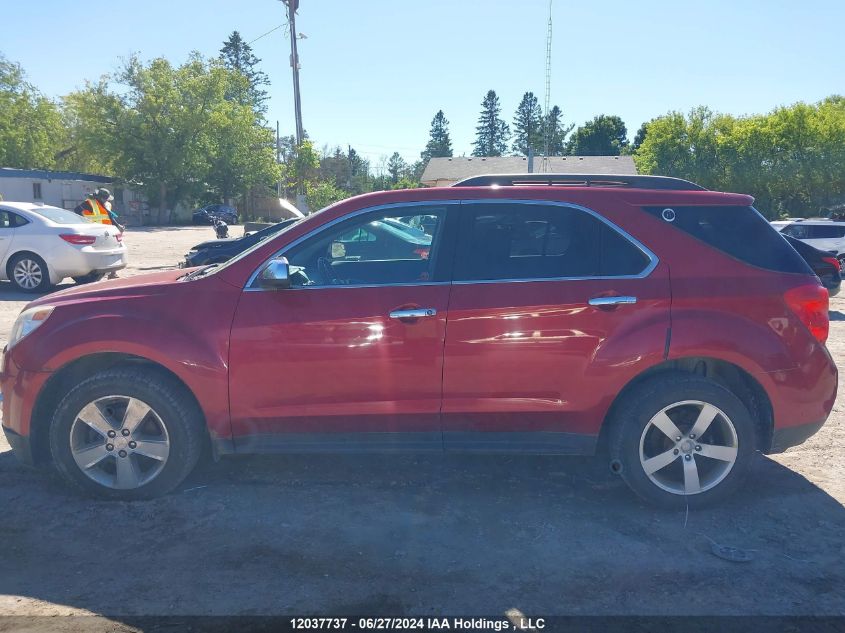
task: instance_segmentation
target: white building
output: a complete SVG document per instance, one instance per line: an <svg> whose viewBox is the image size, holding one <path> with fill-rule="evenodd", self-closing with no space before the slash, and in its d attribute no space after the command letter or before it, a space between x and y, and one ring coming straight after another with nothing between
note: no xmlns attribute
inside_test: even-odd
<svg viewBox="0 0 845 633"><path fill-rule="evenodd" d="M114 209L119 215L131 218L147 212L148 206L139 193L123 188L114 188L112 177L74 172L0 168L0 199L8 201L41 203L72 210L98 188L104 187L110 190L115 198L113 203Z"/></svg>

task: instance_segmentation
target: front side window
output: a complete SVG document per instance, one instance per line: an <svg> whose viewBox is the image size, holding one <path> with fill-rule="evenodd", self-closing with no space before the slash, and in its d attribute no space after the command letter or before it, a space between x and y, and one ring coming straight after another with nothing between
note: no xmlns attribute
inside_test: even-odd
<svg viewBox="0 0 845 633"><path fill-rule="evenodd" d="M285 253L291 266L293 287L315 287L357 285L382 285L416 283L424 283L432 280L437 251L437 243L445 217L445 207L414 206L410 208L392 208L360 215L323 230ZM431 235L421 230L414 225L423 217L433 222Z"/></svg>
<svg viewBox="0 0 845 633"><path fill-rule="evenodd" d="M643 251L603 221L581 210L565 206L522 203L466 205L462 237L459 241L454 278L459 281L540 279L631 276L641 274L649 265L649 258Z"/></svg>

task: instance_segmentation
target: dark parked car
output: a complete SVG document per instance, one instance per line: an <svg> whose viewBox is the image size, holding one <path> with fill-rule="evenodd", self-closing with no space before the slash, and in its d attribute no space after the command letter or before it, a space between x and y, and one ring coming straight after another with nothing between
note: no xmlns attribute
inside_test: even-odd
<svg viewBox="0 0 845 633"><path fill-rule="evenodd" d="M261 241L275 234L293 224L302 218L295 218L286 220L252 233L247 234L242 237L210 240L196 245L185 255L184 267L192 267L225 262Z"/></svg>
<svg viewBox="0 0 845 633"><path fill-rule="evenodd" d="M825 345L829 330L828 293L807 264L753 207L751 196L708 191L688 181L661 177L524 174L475 179L465 186L379 192L343 200L258 243L226 263L185 271L166 271L73 288L32 301L17 318L1 361L2 423L12 449L26 463L51 464L67 482L88 493L122 500L161 495L178 487L204 454L305 452L408 451L608 455L609 466L639 495L662 506L695 508L741 489L757 452L778 453L818 432L834 407L838 371Z"/></svg>
<svg viewBox="0 0 845 633"><path fill-rule="evenodd" d="M212 204L198 209L193 212L192 219L193 224L212 224L214 220L219 219L231 225L238 223L238 214L236 209L227 205L217 204Z"/></svg>
<svg viewBox="0 0 845 633"><path fill-rule="evenodd" d="M784 237L807 262L826 288L830 296L838 295L841 285L841 264L835 253L821 250L814 247L801 240L782 234Z"/></svg>

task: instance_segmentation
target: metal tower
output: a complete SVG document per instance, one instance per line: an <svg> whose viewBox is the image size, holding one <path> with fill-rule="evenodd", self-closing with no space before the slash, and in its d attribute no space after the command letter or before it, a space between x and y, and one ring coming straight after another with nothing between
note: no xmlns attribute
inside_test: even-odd
<svg viewBox="0 0 845 633"><path fill-rule="evenodd" d="M543 124L544 146L543 159L541 169L542 172L548 172L550 168L549 154L550 148L550 137L553 132L549 126L550 98L551 76L551 57L552 35L552 4L553 0L549 0L549 12L546 48L545 83L545 95L543 112L544 116Z"/></svg>

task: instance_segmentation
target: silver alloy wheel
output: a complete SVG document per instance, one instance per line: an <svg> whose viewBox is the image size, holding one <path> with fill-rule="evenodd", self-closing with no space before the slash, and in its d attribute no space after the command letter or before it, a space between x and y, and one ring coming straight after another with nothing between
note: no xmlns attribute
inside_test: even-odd
<svg viewBox="0 0 845 633"><path fill-rule="evenodd" d="M17 262L13 270L13 275L16 282L19 286L25 289L30 290L37 288L41 284L44 273L40 265L34 260L28 258L24 258Z"/></svg>
<svg viewBox="0 0 845 633"><path fill-rule="evenodd" d="M664 408L652 417L642 433L639 449L640 463L645 473L654 484L668 492L680 495L700 494L718 485L728 474L736 462L738 451L738 441L735 427L729 417L715 405L696 400L688 400L674 403Z"/></svg>
<svg viewBox="0 0 845 633"><path fill-rule="evenodd" d="M135 489L153 480L164 468L170 452L170 439L166 428L158 414L146 403L136 398L118 395L99 398L85 406L77 415L70 429L70 447L75 462L84 474L97 483L112 489Z"/></svg>

